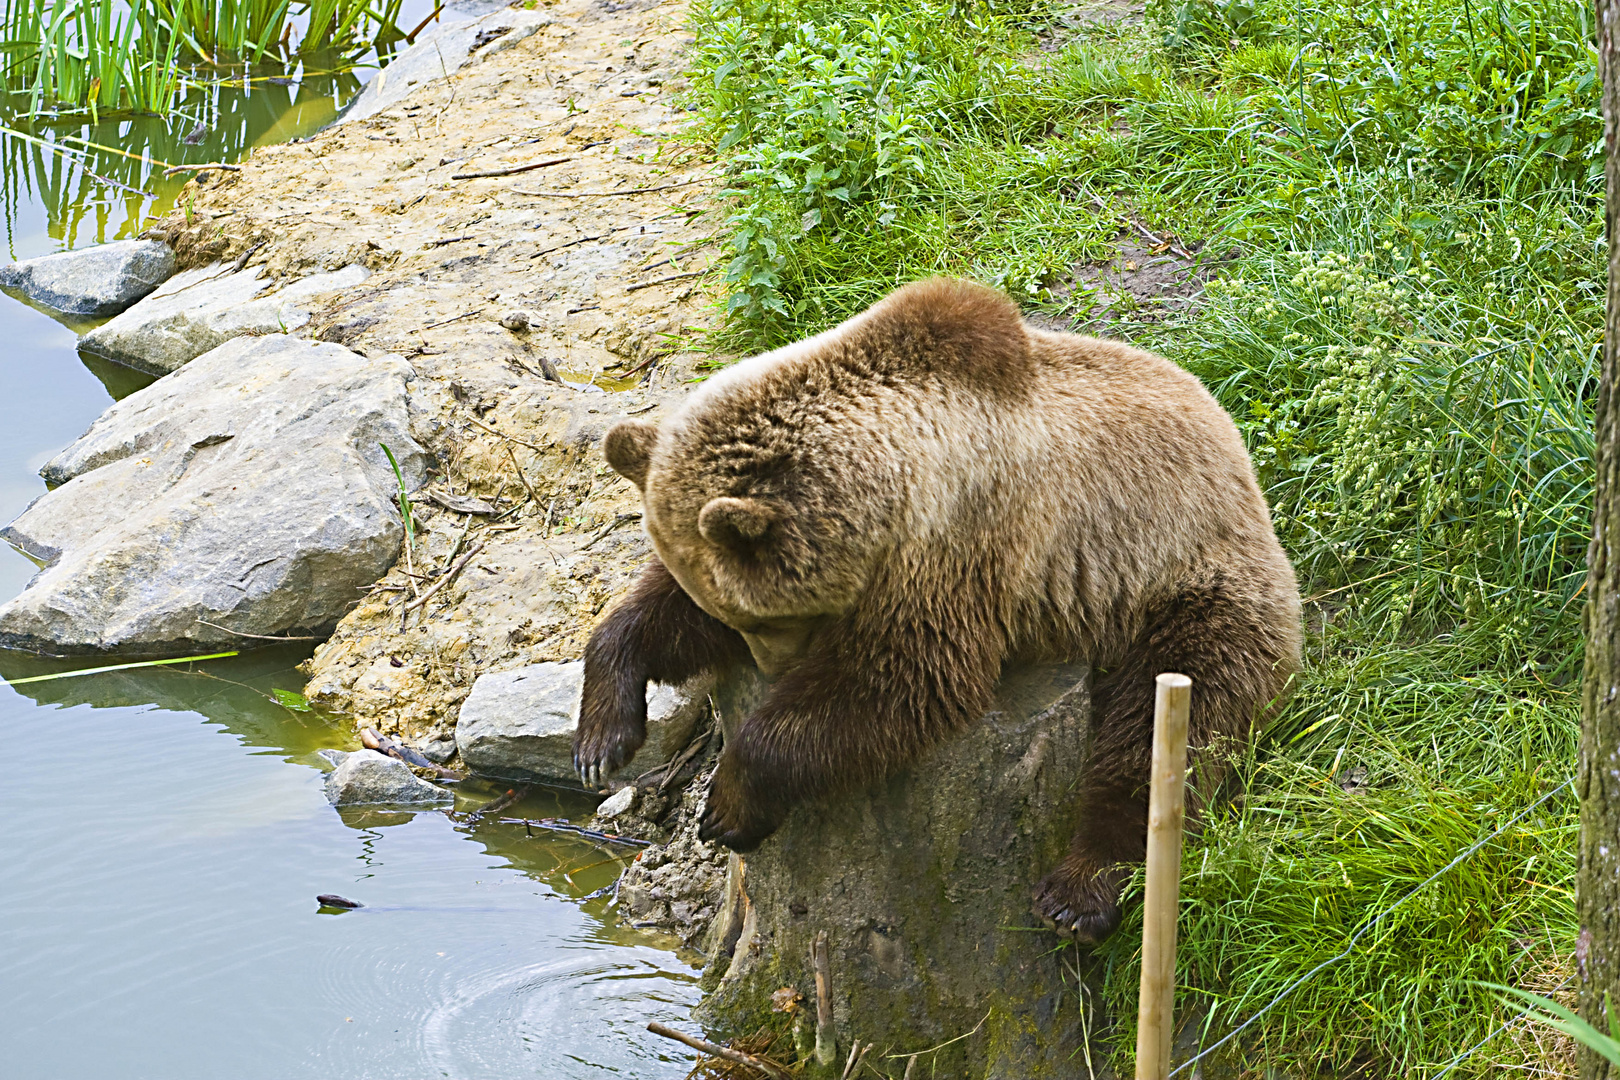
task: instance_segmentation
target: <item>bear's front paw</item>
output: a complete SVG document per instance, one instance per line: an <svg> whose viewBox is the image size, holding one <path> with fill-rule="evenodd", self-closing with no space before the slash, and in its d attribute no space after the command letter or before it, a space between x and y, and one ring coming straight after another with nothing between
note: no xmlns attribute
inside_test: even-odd
<svg viewBox="0 0 1620 1080"><path fill-rule="evenodd" d="M748 793L748 786L742 776L742 770L730 765L730 759L723 758L712 780L698 834L700 840L717 843L740 853L751 852L780 825L781 815Z"/></svg>
<svg viewBox="0 0 1620 1080"><path fill-rule="evenodd" d="M1129 871L1121 866L1099 868L1070 856L1035 888L1034 911L1051 928L1084 944L1096 945L1112 933L1122 921L1118 898Z"/></svg>
<svg viewBox="0 0 1620 1080"><path fill-rule="evenodd" d="M581 720L574 739L574 765L583 783L590 787L601 787L609 776L629 762L645 741L645 721L626 709L592 707L594 703L587 700L581 710Z"/></svg>

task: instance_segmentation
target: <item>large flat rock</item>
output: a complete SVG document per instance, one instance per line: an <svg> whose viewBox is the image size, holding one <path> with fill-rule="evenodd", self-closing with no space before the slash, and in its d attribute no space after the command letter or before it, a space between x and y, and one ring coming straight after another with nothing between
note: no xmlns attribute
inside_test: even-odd
<svg viewBox="0 0 1620 1080"><path fill-rule="evenodd" d="M235 271L218 263L177 274L140 302L79 339L79 349L150 374L165 375L227 341L246 334L287 333L304 326L311 318L311 301L318 296L358 285L370 275L364 267L355 264L333 272L316 274L281 285L262 277L258 268Z"/></svg>
<svg viewBox="0 0 1620 1080"><path fill-rule="evenodd" d="M461 707L456 728L456 744L469 769L483 775L512 779L534 779L578 785L579 779L573 765L572 746L577 723L583 677L582 661L542 663L513 670L481 674ZM638 775L669 761L686 746L707 706L711 680L699 679L679 687L648 684L648 739L624 773Z"/></svg>
<svg viewBox="0 0 1620 1080"><path fill-rule="evenodd" d="M96 318L116 315L155 290L175 273L176 259L170 246L159 241L126 240L26 260L0 267L0 286L17 292L35 304L69 317Z"/></svg>
<svg viewBox="0 0 1620 1080"><path fill-rule="evenodd" d="M234 340L112 406L82 437L46 464L41 473L55 486L0 533L6 539L47 564L20 596L0 608L0 644L55 653L113 650L151 655L250 641L233 635L327 631L397 559L403 531L395 503L397 483L378 443L394 449L410 487L420 485L426 457L409 433L405 395L412 369L398 358L367 359L338 346L272 335Z"/></svg>
<svg viewBox="0 0 1620 1080"><path fill-rule="evenodd" d="M554 17L544 12L512 8L502 0L455 0L445 5L433 29L419 36L415 44L404 50L370 81L337 123L366 119L405 99L420 87L452 75L470 61L492 55L532 35L536 30L555 21Z"/></svg>

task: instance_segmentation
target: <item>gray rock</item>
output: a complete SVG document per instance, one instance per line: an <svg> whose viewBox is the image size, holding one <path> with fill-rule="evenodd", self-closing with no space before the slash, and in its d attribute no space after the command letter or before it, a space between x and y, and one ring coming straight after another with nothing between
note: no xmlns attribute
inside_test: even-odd
<svg viewBox="0 0 1620 1080"><path fill-rule="evenodd" d="M479 60L504 50L556 20L543 12L509 8L504 0L481 1L446 5L434 30L419 37L416 43L398 55L361 92L337 123L366 119L401 101L422 87L453 74L472 60Z"/></svg>
<svg viewBox="0 0 1620 1080"><path fill-rule="evenodd" d="M403 530L394 501L398 485L378 443L395 451L409 487L420 485L426 457L409 433L405 385L413 371L398 358L366 359L337 346L274 335L234 340L112 406L84 436L48 462L41 472L56 487L38 499L0 535L47 564L19 597L0 607L0 644L57 653L109 650L154 654L244 642L228 631L264 635L328 630L397 559Z"/></svg>
<svg viewBox="0 0 1620 1080"><path fill-rule="evenodd" d="M428 760L441 765L453 757L457 749L453 734L444 734L422 744L418 749Z"/></svg>
<svg viewBox="0 0 1620 1080"><path fill-rule="evenodd" d="M606 820L614 819L630 811L633 807L636 800L637 789L633 784L621 789L603 801L596 809L596 815L600 818Z"/></svg>
<svg viewBox="0 0 1620 1080"><path fill-rule="evenodd" d="M0 287L15 290L34 303L68 316L91 318L116 315L155 290L173 274L177 260L169 245L157 241L126 240L35 258L0 267Z"/></svg>
<svg viewBox="0 0 1620 1080"><path fill-rule="evenodd" d="M177 274L151 295L79 340L81 350L148 373L164 375L235 337L250 334L288 333L306 324L311 316L312 298L357 285L370 275L364 267L355 264L334 272L317 274L274 288L275 282L262 278L259 267L236 272L218 263Z"/></svg>
<svg viewBox="0 0 1620 1080"><path fill-rule="evenodd" d="M577 661L562 663L543 663L509 671L480 675L460 709L455 739L468 768L477 773L498 777L579 783L572 761L572 742L577 725L584 663ZM700 679L676 688L653 683L648 686L648 740L624 772L634 776L667 762L687 744L707 705L710 680Z"/></svg>
<svg viewBox="0 0 1620 1080"><path fill-rule="evenodd" d="M325 781L325 792L329 801L335 806L372 805L431 805L453 802L453 795L444 789L420 779L402 762L369 749L347 754Z"/></svg>

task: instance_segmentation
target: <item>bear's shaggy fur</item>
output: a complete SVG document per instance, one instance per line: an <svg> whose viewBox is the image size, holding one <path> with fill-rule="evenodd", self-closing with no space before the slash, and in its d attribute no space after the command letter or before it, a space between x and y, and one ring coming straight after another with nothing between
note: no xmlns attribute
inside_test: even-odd
<svg viewBox="0 0 1620 1080"><path fill-rule="evenodd" d="M715 773L700 836L746 852L775 830L796 803L878 780L982 716L1006 663L1086 659L1103 672L1094 689L1096 732L1082 788L1083 824L1065 861L1036 887L1036 910L1056 928L1094 942L1117 926L1124 865L1143 858L1155 674L1176 670L1193 678L1192 744L1240 740L1280 696L1299 662L1301 617L1298 590L1236 427L1197 380L1166 360L1116 342L1030 329L1001 293L968 283L936 279L908 286L828 333L742 362L710 379L661 425L622 420L604 441L609 464L640 487L656 559L594 633L588 647L575 762L589 782L624 766L644 740L646 681L672 682L750 659L773 681L763 704L739 726Z"/></svg>

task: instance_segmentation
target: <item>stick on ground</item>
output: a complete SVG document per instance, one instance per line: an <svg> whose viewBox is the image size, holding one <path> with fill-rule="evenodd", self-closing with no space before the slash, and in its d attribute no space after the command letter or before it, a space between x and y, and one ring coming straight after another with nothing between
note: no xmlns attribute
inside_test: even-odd
<svg viewBox="0 0 1620 1080"><path fill-rule="evenodd" d="M687 1035L657 1022L649 1022L646 1029L653 1033L682 1043L701 1052L752 1068L775 1080L790 1080L789 1074L779 1066L760 1058Z"/></svg>

